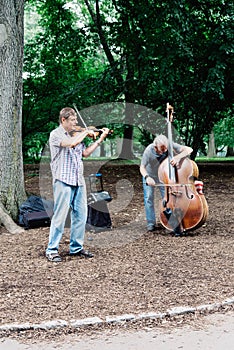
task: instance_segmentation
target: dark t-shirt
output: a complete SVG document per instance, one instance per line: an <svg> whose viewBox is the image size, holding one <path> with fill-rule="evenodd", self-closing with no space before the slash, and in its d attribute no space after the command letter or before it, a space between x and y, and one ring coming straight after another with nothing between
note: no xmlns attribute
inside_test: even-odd
<svg viewBox="0 0 234 350"><path fill-rule="evenodd" d="M148 145L145 150L142 157L141 164L142 165L146 168L147 174L155 180L157 180L158 174L158 168L161 163L168 155L168 151L160 155L156 152L154 144L153 143L149 145ZM181 149L181 145L178 144L173 142L173 151L176 153L180 153Z"/></svg>

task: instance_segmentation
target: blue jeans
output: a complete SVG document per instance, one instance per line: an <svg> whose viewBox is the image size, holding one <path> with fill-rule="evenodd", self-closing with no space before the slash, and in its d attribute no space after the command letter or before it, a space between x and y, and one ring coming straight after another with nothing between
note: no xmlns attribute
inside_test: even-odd
<svg viewBox="0 0 234 350"><path fill-rule="evenodd" d="M146 182L143 176L143 186L144 202L145 212L147 225L147 229L149 230L154 228L156 224L156 215L154 202L155 194L155 187L146 185ZM159 188L160 190L161 196L163 199L165 190L164 191L164 186L160 186ZM158 179L154 179L156 183L158 183Z"/></svg>
<svg viewBox="0 0 234 350"><path fill-rule="evenodd" d="M73 254L79 252L83 247L84 237L85 233L85 229L87 218L87 205L86 186L71 186L64 183L60 181L56 180L53 186L54 198L54 213L51 222L50 230L48 248L47 246L46 254L58 252L59 244L61 240L64 230L66 219L71 207L70 219L71 217L70 238L70 253Z"/></svg>

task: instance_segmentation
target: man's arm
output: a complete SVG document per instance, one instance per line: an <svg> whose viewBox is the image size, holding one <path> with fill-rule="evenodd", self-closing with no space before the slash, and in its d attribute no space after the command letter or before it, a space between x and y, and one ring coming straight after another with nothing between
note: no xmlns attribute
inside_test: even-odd
<svg viewBox="0 0 234 350"><path fill-rule="evenodd" d="M146 184L150 186L155 186L155 183L154 179L149 176L144 165L140 165L140 171L141 175L145 178Z"/></svg>
<svg viewBox="0 0 234 350"><path fill-rule="evenodd" d="M87 157L93 153L95 149L99 146L106 137L108 135L109 131L109 129L107 128L102 128L104 129L100 129L103 131L98 140L93 143L84 150L82 154L84 156L82 157Z"/></svg>
<svg viewBox="0 0 234 350"><path fill-rule="evenodd" d="M180 148L180 152L171 159L170 163L174 166L178 165L181 160L182 159L186 157L192 153L193 149L191 147L185 146L181 146Z"/></svg>
<svg viewBox="0 0 234 350"><path fill-rule="evenodd" d="M64 138L61 142L60 146L62 147L66 147L73 148L83 141L85 137L90 134L90 131L86 130L85 130L81 132L78 132L76 136L69 138Z"/></svg>

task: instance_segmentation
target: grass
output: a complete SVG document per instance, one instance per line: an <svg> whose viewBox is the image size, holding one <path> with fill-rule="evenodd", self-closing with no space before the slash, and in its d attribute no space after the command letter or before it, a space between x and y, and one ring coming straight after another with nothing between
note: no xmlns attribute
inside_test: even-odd
<svg viewBox="0 0 234 350"><path fill-rule="evenodd" d="M130 164L135 164L139 165L141 161L141 159L140 157L132 160L130 159L121 159L115 158L97 157L91 157L83 160L87 162L90 161L100 161L111 162L114 164L116 163L121 165L122 164L126 164L126 165ZM205 156L201 157L196 157L195 161L201 163L227 163L234 162L234 157L208 157Z"/></svg>
<svg viewBox="0 0 234 350"><path fill-rule="evenodd" d="M113 164L124 165L122 164L128 165L132 165L136 164L139 165L141 161L141 159L140 158L132 159L125 159L117 158L99 157L91 157L83 159L86 162L98 161L111 162Z"/></svg>
<svg viewBox="0 0 234 350"><path fill-rule="evenodd" d="M234 157L210 157L212 158L207 157L203 156L205 157L196 157L195 161L198 162L202 163L206 162L207 164L207 162L214 163L223 163L234 162Z"/></svg>
<svg viewBox="0 0 234 350"><path fill-rule="evenodd" d="M88 157L90 158L86 158L82 159L86 162L99 161L104 161L105 163L110 162L114 165L132 165L137 164L135 165L140 165L141 159L140 157L135 159L121 159L113 157L107 158L109 157ZM202 156L204 157L196 157L195 161L198 163L234 163L234 157L215 157L209 158L211 157ZM50 159L47 157L43 157L42 162L45 163L49 163ZM26 161L25 164L29 164Z"/></svg>

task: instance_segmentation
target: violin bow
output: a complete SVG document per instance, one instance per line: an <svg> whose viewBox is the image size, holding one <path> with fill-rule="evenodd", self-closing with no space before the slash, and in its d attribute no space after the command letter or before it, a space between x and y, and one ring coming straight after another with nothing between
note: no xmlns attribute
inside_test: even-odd
<svg viewBox="0 0 234 350"><path fill-rule="evenodd" d="M73 106L76 112L83 124L86 130L88 130L88 128L85 122L79 112L75 104L73 102Z"/></svg>

